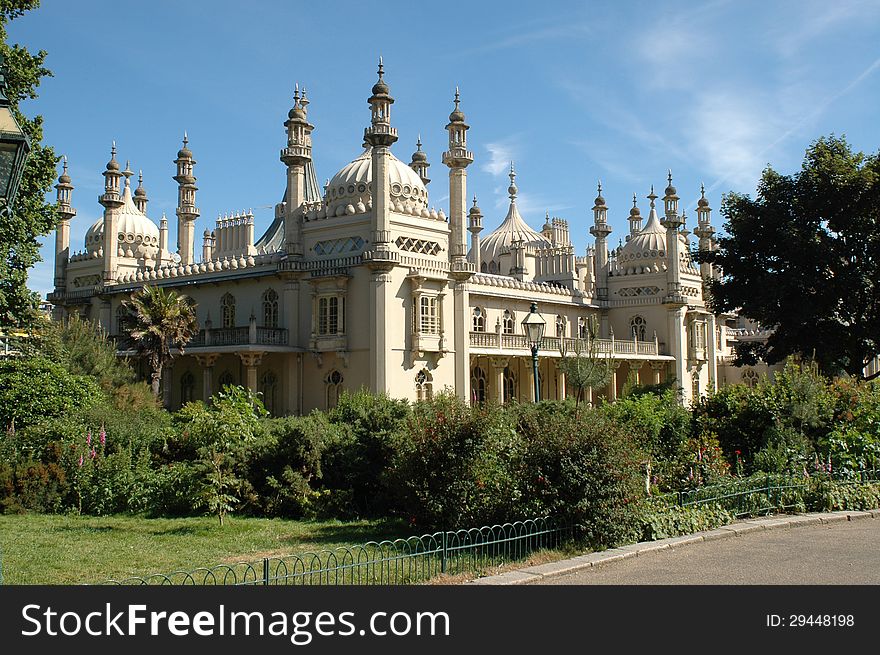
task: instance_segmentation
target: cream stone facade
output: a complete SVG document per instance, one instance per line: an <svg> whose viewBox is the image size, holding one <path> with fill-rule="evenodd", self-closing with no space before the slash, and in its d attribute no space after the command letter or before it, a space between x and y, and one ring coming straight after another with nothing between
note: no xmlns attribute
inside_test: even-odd
<svg viewBox="0 0 880 655"><path fill-rule="evenodd" d="M61 216L56 235L55 318L75 313L98 321L110 334L117 335L122 301L146 284L170 287L194 298L201 331L162 379L166 403L173 408L194 399L207 399L225 384L241 384L261 393L272 414L300 413L333 406L341 391L363 388L415 401L447 388L471 402L533 399L532 356L521 323L534 301L547 324L540 352L539 384L542 398L563 398L570 392L557 366L563 349L574 350L593 316L601 327L598 349L614 360L613 383L590 396L615 399L628 379L645 384L676 379L686 403L726 382L742 380L743 371L730 366L733 340L746 336L746 328L731 329L736 316L714 316L703 301L703 280L713 275L710 265L694 265L690 248L714 248L710 206L703 193L697 207L696 243L692 244L671 174L659 206L652 186L646 220L633 200L625 245L609 247L608 209L600 189L592 210L594 244L582 255L575 254L567 220L547 217L540 232L531 228L518 210L516 174L511 163L508 212L495 230L482 238L483 214L467 191L467 168L475 160L467 141L468 126L456 91L442 163L448 170L448 208L436 210L429 203L428 159L419 142L409 165L391 153L398 134L391 121L392 96L381 65L369 101L371 113L361 153L319 189L313 164L306 92L295 92L280 158L286 169L286 187L271 224L258 239L252 212L219 217L197 252L194 227L197 219L195 160L185 135L176 159L178 245L169 247L167 218L151 221L142 177L132 191L129 166L120 171L115 144L104 174L103 217L88 229L83 251L70 252L73 186L66 165L56 187Z"/></svg>

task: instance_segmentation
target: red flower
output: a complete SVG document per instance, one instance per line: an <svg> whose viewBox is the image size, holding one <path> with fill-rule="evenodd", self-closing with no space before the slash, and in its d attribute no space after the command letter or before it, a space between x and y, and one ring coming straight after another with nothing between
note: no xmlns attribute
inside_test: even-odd
<svg viewBox="0 0 880 655"><path fill-rule="evenodd" d="M741 453L741 451L739 450L735 450L735 453L738 457Z"/></svg>

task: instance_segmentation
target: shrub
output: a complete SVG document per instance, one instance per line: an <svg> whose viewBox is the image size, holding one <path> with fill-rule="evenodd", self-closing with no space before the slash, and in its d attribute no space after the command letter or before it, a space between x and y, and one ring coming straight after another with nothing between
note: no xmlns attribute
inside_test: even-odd
<svg viewBox="0 0 880 655"><path fill-rule="evenodd" d="M385 474L394 457L395 435L401 430L411 411L408 401L392 399L384 394L374 395L364 391L354 393L342 392L336 407L327 412L328 421L338 429L338 436L329 443L322 462L323 486L333 494L341 494L347 497L349 504L340 508L347 512L339 518L352 518L360 516L383 516L392 511L392 498L386 483Z"/></svg>
<svg viewBox="0 0 880 655"><path fill-rule="evenodd" d="M638 531L635 541L650 541L685 535L712 529L732 523L735 519L734 514L715 503L682 507L668 504L662 501L647 501L640 506L638 512Z"/></svg>
<svg viewBox="0 0 880 655"><path fill-rule="evenodd" d="M60 365L41 358L11 358L0 361L0 424L4 428L22 429L48 417L62 416L77 408L87 407L102 397L102 392L91 379L70 374Z"/></svg>
<svg viewBox="0 0 880 655"><path fill-rule="evenodd" d="M399 507L412 522L425 527L447 529L509 521L520 513L518 486L512 466L521 443L502 409L490 404L483 407L471 407L451 394L440 394L432 400L416 404L410 417L396 441L394 464L388 478L395 492Z"/></svg>
<svg viewBox="0 0 880 655"><path fill-rule="evenodd" d="M558 405L519 412L518 427L522 444L517 473L522 500L518 505L527 516L549 515L570 523L591 547L600 548L625 541L632 533L637 518L634 510L644 493L641 465L645 457L634 435L598 408L578 417L570 405Z"/></svg>

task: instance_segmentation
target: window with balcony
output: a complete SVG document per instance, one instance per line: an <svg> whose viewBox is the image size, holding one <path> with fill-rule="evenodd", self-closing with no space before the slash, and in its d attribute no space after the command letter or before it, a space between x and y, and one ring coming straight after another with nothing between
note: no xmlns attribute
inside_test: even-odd
<svg viewBox="0 0 880 655"><path fill-rule="evenodd" d="M277 328L279 320L279 305L277 292L273 289L268 289L262 296L263 320L263 326L270 328Z"/></svg>
<svg viewBox="0 0 880 655"><path fill-rule="evenodd" d="M639 341L646 341L647 337L647 323L644 317L639 315L636 315L631 318L630 322L631 336L636 338Z"/></svg>
<svg viewBox="0 0 880 655"><path fill-rule="evenodd" d="M510 335L515 334L515 317L513 313L509 310L505 310L502 316L502 330L503 334L508 334Z"/></svg>
<svg viewBox="0 0 880 655"><path fill-rule="evenodd" d="M472 331L477 332L485 332L486 328L486 318L485 311L478 307L473 310Z"/></svg>
<svg viewBox="0 0 880 655"><path fill-rule="evenodd" d="M562 338L566 336L567 321L564 316L557 315L556 320L556 337Z"/></svg>

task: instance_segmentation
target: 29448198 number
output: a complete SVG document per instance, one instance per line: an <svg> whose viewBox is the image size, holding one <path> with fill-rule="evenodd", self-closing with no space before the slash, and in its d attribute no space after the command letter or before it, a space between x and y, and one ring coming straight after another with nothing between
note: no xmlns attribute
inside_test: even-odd
<svg viewBox="0 0 880 655"><path fill-rule="evenodd" d="M766 627L854 627L854 615L850 614L793 614L786 616L775 614L768 614L766 617Z"/></svg>

